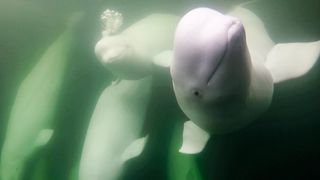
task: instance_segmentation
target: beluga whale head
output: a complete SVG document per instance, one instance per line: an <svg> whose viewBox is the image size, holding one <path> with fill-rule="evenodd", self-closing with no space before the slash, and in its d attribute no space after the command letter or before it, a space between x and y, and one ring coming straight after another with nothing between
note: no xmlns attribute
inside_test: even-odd
<svg viewBox="0 0 320 180"><path fill-rule="evenodd" d="M245 4L236 7L225 15L208 8L196 8L184 15L177 26L174 41L174 48L170 56L166 56L165 67L170 67L175 96L181 109L190 120L184 123L183 140L180 152L190 154L201 153L211 135L234 132L245 127L262 115L269 107L272 100L274 84L301 77L310 71L319 58L320 54L320 41L311 42L281 43L277 44L270 38L261 19L248 9L244 8Z"/></svg>
<svg viewBox="0 0 320 180"><path fill-rule="evenodd" d="M172 77L175 94L179 105L184 113L193 123L211 134L232 132L245 126L253 120L247 112L252 99L250 94L251 84L252 65L246 42L244 27L238 19L227 15L224 15L214 10L206 8L198 8L191 11L184 16L179 23L176 30L174 42L174 51L173 60L170 71Z"/></svg>

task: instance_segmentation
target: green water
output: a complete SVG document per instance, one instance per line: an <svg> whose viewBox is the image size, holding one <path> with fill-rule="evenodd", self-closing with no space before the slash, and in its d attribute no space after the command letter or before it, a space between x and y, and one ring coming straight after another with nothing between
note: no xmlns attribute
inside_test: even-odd
<svg viewBox="0 0 320 180"><path fill-rule="evenodd" d="M28 114L28 108L34 105L38 111L44 112L46 118L52 119L48 128L54 129L54 134L46 145L40 148L26 160L20 180L77 180L80 160L88 127L97 102L104 89L116 78L101 65L94 53L94 46L101 36L100 14L107 8L116 9L124 15L124 28L144 17L153 13L167 13L181 16L192 8L204 6L226 12L232 7L246 1L236 0L225 1L183 0L164 1L130 0L116 0L112 1L96 0L28 0L0 0L0 149L3 148L10 118L12 118L12 109L18 101L17 94L21 93L21 85L51 47L51 54L45 57L67 59L65 63L51 65L45 68L37 69L49 72L39 79L39 84L48 84L42 89L33 89L32 84L25 88L29 101L14 115L29 118L22 113ZM273 179L307 179L313 175L319 175L320 149L319 139L320 135L320 66L319 61L306 75L275 86L274 99L268 111L252 124L238 132L217 136L209 141L204 151L194 156L179 154L178 149L181 144L182 126L185 117L178 106L173 93L169 72L156 68L152 71L153 79L151 87L150 102L147 107L146 120L139 135L149 134L148 141L141 155L126 162L123 166L119 179L132 180L178 180ZM301 1L297 0L263 0L249 7L263 20L270 36L276 42L303 42L320 40L320 2L316 0ZM72 31L58 42L59 38L72 23L69 18L77 12L82 14L73 25ZM34 128L29 124L22 124L20 133L27 127ZM46 94L53 100L41 101ZM27 150L22 148L13 151L24 152ZM56 74L60 74L62 78L57 78ZM57 92L51 92L56 86ZM41 103L50 105L44 107Z"/></svg>

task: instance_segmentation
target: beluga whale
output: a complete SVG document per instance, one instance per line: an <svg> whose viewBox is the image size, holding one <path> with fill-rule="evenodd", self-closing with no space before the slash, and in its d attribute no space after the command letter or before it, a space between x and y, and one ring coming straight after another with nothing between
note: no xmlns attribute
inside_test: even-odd
<svg viewBox="0 0 320 180"><path fill-rule="evenodd" d="M143 18L129 26L124 30L120 31L123 19L122 13L111 9L106 9L101 16L102 25L104 25L101 38L96 44L94 49L97 58L106 69L111 72L115 80L103 90L98 100L90 121L85 140L81 157L79 171L79 180L102 180L100 179L112 180L119 179L126 161L141 154L148 140L148 135L141 137L141 133L145 122L152 89L153 77L153 58L161 52L165 50L172 49L172 43L176 25L180 17L168 14L151 14Z"/></svg>
<svg viewBox="0 0 320 180"><path fill-rule="evenodd" d="M174 47L172 52L166 52L166 56L162 56L161 66L170 67L175 96L181 109L190 120L184 123L183 140L180 152L188 154L196 154L202 151L210 137L216 134L223 134L237 131L249 125L268 109L272 101L274 84L301 76L308 72L319 58L320 50L320 41L299 43L284 43L276 44L269 36L262 21L252 12L244 7L238 6L226 15L212 9L202 7L191 10L181 18L176 28L174 40ZM160 61L155 59L155 64Z"/></svg>

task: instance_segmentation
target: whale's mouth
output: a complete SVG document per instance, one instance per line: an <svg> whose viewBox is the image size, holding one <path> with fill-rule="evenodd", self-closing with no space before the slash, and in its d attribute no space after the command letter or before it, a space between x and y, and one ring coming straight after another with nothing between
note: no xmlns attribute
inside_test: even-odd
<svg viewBox="0 0 320 180"><path fill-rule="evenodd" d="M208 86L209 84L213 78L213 77L222 63L222 61L223 61L225 57L227 52L227 47L229 46L226 46L226 49L225 47L221 57L220 56L219 60L216 61L215 66L214 64L211 72L208 76L208 80L207 78L206 83Z"/></svg>
<svg viewBox="0 0 320 180"><path fill-rule="evenodd" d="M236 28L241 24L239 21L233 20L229 26L227 31L224 45L225 45L223 52L220 58L214 62L213 67L211 72L208 76L208 79L206 81L207 85L209 85L215 74L222 63L226 57L227 53L229 49L229 46L230 40L233 38L229 36L234 36L235 34L231 32Z"/></svg>

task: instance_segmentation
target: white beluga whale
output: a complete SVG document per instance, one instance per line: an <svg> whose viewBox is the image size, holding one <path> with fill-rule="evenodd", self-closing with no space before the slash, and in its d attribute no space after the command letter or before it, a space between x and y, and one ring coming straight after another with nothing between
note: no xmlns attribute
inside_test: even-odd
<svg viewBox="0 0 320 180"><path fill-rule="evenodd" d="M309 71L318 59L320 52L320 41L304 43L293 43L275 44L268 35L263 23L255 14L240 6L230 11L227 16L210 8L195 8L182 17L176 28L173 52L162 57L164 63L160 64L158 59L154 62L163 66L169 66L172 78L175 95L181 109L190 120L184 124L183 141L180 153L195 154L201 152L212 135L234 132L245 127L256 119L269 108L272 100L274 82L277 83L302 76Z"/></svg>
<svg viewBox="0 0 320 180"><path fill-rule="evenodd" d="M179 20L178 16L166 14L152 14L142 19L120 32L116 33L119 30L122 23L122 14L112 10L106 10L101 17L104 22L106 31L103 31L103 36L97 43L95 47L95 53L104 66L111 72L118 77L122 79L138 79L151 74L152 68L152 58L164 50L171 50L175 27Z"/></svg>
<svg viewBox="0 0 320 180"><path fill-rule="evenodd" d="M17 92L15 101L12 105L0 158L0 180L18 180L25 179L24 175L28 163L33 156L38 156L40 151L48 144L54 133L54 128L55 115L58 105L59 95L61 91L68 63L70 59L70 48L74 41L74 36L75 28L79 21L83 16L83 12L76 12L68 20L68 25L63 33L50 45L30 72L23 80Z"/></svg>
<svg viewBox="0 0 320 180"><path fill-rule="evenodd" d="M142 152L149 136L141 136L151 92L153 59L161 52L167 50L172 49L172 45L175 27L179 19L177 16L164 14L153 14L145 17L122 31L118 32L123 20L122 14L116 11L107 9L101 16L104 26L103 36L97 43L95 47L96 56L103 66L113 74L116 80L101 93L90 121L85 140L82 152L79 171L79 180L113 180L118 179L121 175L123 164L129 159L139 156Z"/></svg>
<svg viewBox="0 0 320 180"><path fill-rule="evenodd" d="M180 22L176 31L174 52L175 57L171 69L171 74L173 81L175 93L179 104L181 108L190 119L201 128L214 133L224 133L233 131L242 127L251 122L255 116L265 110L270 105L273 88L273 82L270 73L258 62L252 63L246 43L244 28L242 23L237 19L230 16L226 16L212 10L203 8L194 10L185 15Z"/></svg>

